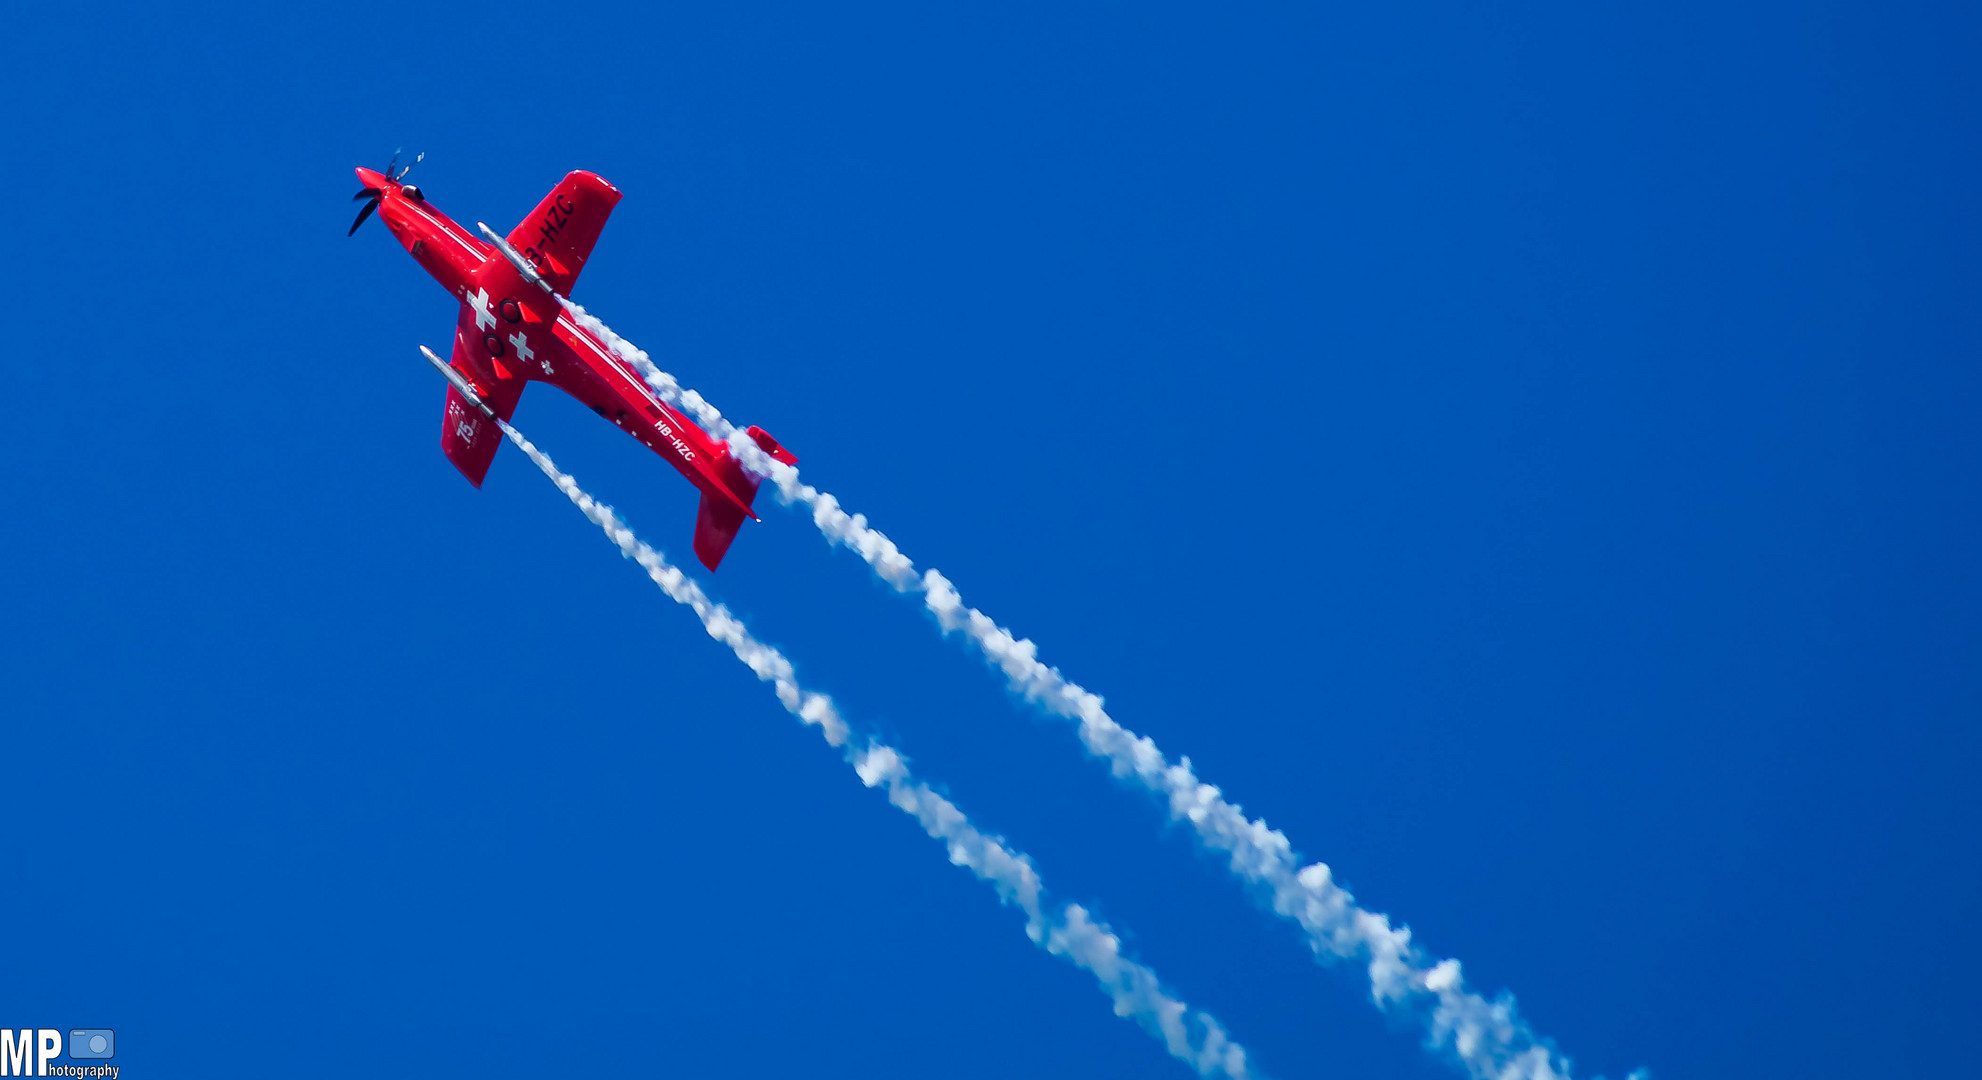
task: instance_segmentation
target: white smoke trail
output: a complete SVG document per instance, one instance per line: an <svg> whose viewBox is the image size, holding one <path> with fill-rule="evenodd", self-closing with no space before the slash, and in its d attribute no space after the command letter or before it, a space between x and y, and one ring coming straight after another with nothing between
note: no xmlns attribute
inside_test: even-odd
<svg viewBox="0 0 1982 1080"><path fill-rule="evenodd" d="M719 440L729 440L737 431L715 407L694 390L682 387L675 377L656 366L647 353L620 336L581 306L558 294L553 294L574 320L601 340L616 354L636 369L649 386L669 405L690 412L701 426Z"/></svg>
<svg viewBox="0 0 1982 1080"><path fill-rule="evenodd" d="M1044 711L1076 721L1085 748L1108 761L1114 774L1162 797L1173 820L1187 824L1206 847L1227 854L1232 872L1261 891L1275 912L1299 924L1318 958L1366 963L1372 999L1380 1008L1423 1016L1429 1046L1447 1053L1476 1080L1569 1080L1570 1065L1518 1015L1508 994L1489 1000L1465 987L1457 959L1433 960L1412 942L1410 930L1359 906L1322 862L1302 866L1287 837L1260 819L1250 819L1216 787L1199 780L1188 758L1169 760L1152 740L1123 727L1104 710L1102 699L1038 660L1035 642L1017 638L978 609L966 607L952 583L935 569L918 574L911 559L859 514L846 514L834 496L799 481L797 468L773 460L747 438L732 438L729 445L747 467L775 482L781 501L809 508L815 525L828 540L856 552L882 580L904 595L918 593L945 633L960 631L1005 676L1011 689Z"/></svg>
<svg viewBox="0 0 1982 1080"><path fill-rule="evenodd" d="M1134 1020L1162 1041L1169 1052L1203 1075L1245 1080L1251 1076L1245 1051L1209 1013L1192 1009L1164 990L1153 970L1122 955L1120 938L1076 903L1048 911L1039 877L1029 858L976 828L959 808L912 775L905 758L895 749L871 739L857 742L829 696L805 690L796 682L794 665L776 649L756 639L740 621L652 547L644 543L608 507L594 499L512 426L499 422L504 433L629 558L638 563L667 596L696 613L710 636L725 644L763 681L771 683L779 702L805 724L817 728L828 744L842 751L864 786L886 788L890 803L916 819L928 835L945 843L951 860L993 886L1002 902L1017 905L1026 917L1026 933L1036 944L1092 973L1113 1000L1116 1014Z"/></svg>
<svg viewBox="0 0 1982 1080"><path fill-rule="evenodd" d="M1420 1017L1429 1048L1448 1054L1474 1080L1570 1080L1570 1064L1517 1013L1512 997L1504 992L1491 1000L1466 987L1457 959L1434 960L1413 942L1409 927L1393 926L1386 915L1361 908L1321 861L1303 867L1287 836L1225 799L1219 789L1198 779L1188 758L1168 759L1150 739L1120 725L1104 709L1102 699L1038 660L1034 642L1018 638L977 609L966 607L954 585L934 568L918 574L912 560L861 514L847 514L833 495L801 482L797 468L774 460L701 397L658 368L645 353L578 306L559 297L572 316L635 368L668 403L688 408L751 471L775 483L781 503L806 507L822 536L857 553L881 579L902 594L919 594L946 634L959 631L1005 676L1011 689L1044 711L1076 721L1085 748L1108 761L1114 774L1163 798L1173 820L1188 824L1203 845L1228 856L1232 873L1259 890L1273 911L1299 924L1318 959L1366 963L1372 1000L1379 1008Z"/></svg>

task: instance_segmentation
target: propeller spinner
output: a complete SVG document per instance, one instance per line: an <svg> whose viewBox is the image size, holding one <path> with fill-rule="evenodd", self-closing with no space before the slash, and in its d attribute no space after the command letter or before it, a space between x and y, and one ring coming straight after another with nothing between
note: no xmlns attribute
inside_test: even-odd
<svg viewBox="0 0 1982 1080"><path fill-rule="evenodd" d="M368 184L351 198L355 201L365 200L366 204L360 211L346 234L350 237L376 210L384 192L383 187ZM383 182L397 184L418 164L424 159L424 152L419 153L414 160L402 169L397 166L400 151L395 151L386 169L378 175Z"/></svg>

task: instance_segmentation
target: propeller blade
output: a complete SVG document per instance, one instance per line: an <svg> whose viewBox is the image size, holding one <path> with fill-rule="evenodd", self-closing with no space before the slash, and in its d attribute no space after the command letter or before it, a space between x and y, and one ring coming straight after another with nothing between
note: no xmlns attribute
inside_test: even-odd
<svg viewBox="0 0 1982 1080"><path fill-rule="evenodd" d="M420 152L412 162L393 177L394 182L400 181L410 172L412 168L420 163L424 158L424 152Z"/></svg>
<svg viewBox="0 0 1982 1080"><path fill-rule="evenodd" d="M365 188L353 196L351 201L358 201L369 198L374 199L378 198L378 193L375 189L369 188Z"/></svg>
<svg viewBox="0 0 1982 1080"><path fill-rule="evenodd" d="M387 169L382 171L387 178L392 177L397 166L397 161L401 151L400 149L396 149L389 162Z"/></svg>
<svg viewBox="0 0 1982 1080"><path fill-rule="evenodd" d="M356 229L360 226L371 216L378 206L378 202L375 200L367 203L360 212L347 233L347 237L355 234Z"/></svg>

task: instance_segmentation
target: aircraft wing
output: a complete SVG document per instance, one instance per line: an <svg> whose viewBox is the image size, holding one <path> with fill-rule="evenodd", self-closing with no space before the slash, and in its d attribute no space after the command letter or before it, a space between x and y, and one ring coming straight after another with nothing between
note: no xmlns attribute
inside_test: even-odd
<svg viewBox="0 0 1982 1080"><path fill-rule="evenodd" d="M546 282L560 295L569 295L621 193L600 177L586 171L575 171L567 175L506 238L509 244L533 263Z"/></svg>
<svg viewBox="0 0 1982 1080"><path fill-rule="evenodd" d="M445 455L473 486L480 487L504 438L499 428L469 402L451 384L447 392L441 444ZM465 313L455 336L451 366L482 390L482 399L500 418L507 420L513 415L525 382L520 378L487 379L476 374L476 368L468 362L468 335L474 328L471 313Z"/></svg>

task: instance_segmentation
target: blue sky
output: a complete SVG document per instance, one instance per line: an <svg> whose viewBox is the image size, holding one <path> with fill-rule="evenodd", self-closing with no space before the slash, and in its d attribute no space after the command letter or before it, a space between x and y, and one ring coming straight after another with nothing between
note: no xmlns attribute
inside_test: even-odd
<svg viewBox="0 0 1982 1080"><path fill-rule="evenodd" d="M774 431L805 469L1148 733L1490 992L1505 988L1586 1075L1961 1075L1978 998L1978 510L1976 20L1948 5L1680 5L1645 11L1427 4L1230 11L1158 5L574 10L525 6L33 10L14 16L0 51L11 116L15 362L0 416L0 723L10 762L0 1026L112 1026L133 1076L606 1070L843 1076L1189 1076L1076 971L1031 947L1015 914L849 772L509 448L475 492L437 449L443 388L414 347L446 345L454 305L374 223L347 241L353 166L426 150L416 179L444 211L508 228L568 169L594 169L626 193L574 296L736 417ZM1016 706L980 661L775 505L742 535L710 588L979 820L1034 856L1056 896L1095 907L1180 994L1219 1016L1271 1077L1453 1076L1367 1001L1356 972L1322 968L1153 805L1082 756L1070 730ZM669 468L567 398L535 388L517 423L653 543L685 562L695 498Z"/></svg>

